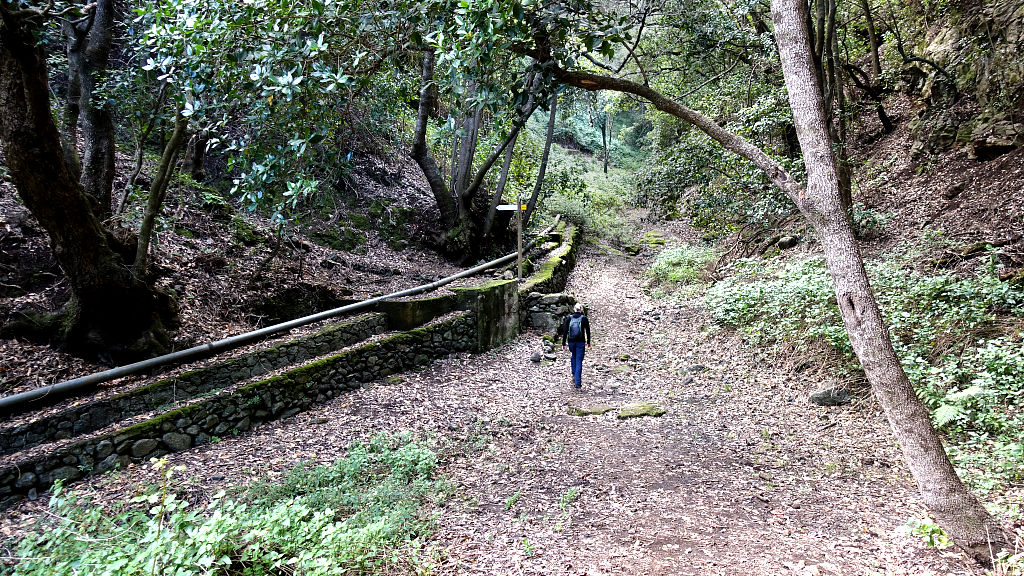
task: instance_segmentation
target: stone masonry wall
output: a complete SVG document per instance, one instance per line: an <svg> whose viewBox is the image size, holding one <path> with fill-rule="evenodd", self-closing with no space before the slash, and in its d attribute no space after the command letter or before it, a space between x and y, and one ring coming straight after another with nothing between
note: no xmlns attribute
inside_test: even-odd
<svg viewBox="0 0 1024 576"><path fill-rule="evenodd" d="M578 252L582 242L582 234L579 228L568 224L563 224L559 229L561 244L541 266L539 271L524 283L519 290L520 305L519 310L520 325L525 329L529 328L551 333L556 332L562 319L570 313L576 299L570 295L562 293L567 283L568 277L574 268Z"/></svg>
<svg viewBox="0 0 1024 576"><path fill-rule="evenodd" d="M122 466L209 443L217 436L245 431L261 423L290 416L335 396L357 388L363 383L428 363L433 359L453 353L475 350L478 342L475 313L465 312L450 319L398 334L324 358L268 379L244 386L233 392L223 391L145 422L108 434L97 435L71 444L54 453L36 458L28 458L0 469L0 508L48 488L58 479L72 481L93 473L100 473Z"/></svg>
<svg viewBox="0 0 1024 576"><path fill-rule="evenodd" d="M273 347L176 376L115 396L83 404L39 420L19 425L0 427L0 454L10 454L52 441L65 439L97 430L124 419L203 394L312 358L352 345L387 330L388 324L385 314L370 314L332 325L314 334L289 341Z"/></svg>

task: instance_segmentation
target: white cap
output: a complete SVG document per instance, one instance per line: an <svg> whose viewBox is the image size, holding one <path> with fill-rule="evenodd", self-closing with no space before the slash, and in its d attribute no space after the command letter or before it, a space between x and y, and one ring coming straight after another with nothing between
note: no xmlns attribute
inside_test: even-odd
<svg viewBox="0 0 1024 576"><path fill-rule="evenodd" d="M582 312L584 308L583 304L579 302L577 302L574 306L574 312Z"/></svg>

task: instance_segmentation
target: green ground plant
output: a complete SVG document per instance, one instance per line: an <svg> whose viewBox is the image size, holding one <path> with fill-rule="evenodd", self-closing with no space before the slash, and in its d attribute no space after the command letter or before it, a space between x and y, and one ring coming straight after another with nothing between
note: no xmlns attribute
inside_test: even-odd
<svg viewBox="0 0 1024 576"><path fill-rule="evenodd" d="M995 270L987 266L972 277L918 272L908 268L906 258L891 257L868 262L867 268L901 362L920 396L931 409L934 424L948 437L950 454L965 480L977 491L998 492L1024 479L1024 376L1024 328L1024 291L999 280ZM839 315L829 277L822 258L780 263L745 259L730 266L730 276L712 286L704 300L716 324L738 329L752 345L794 348L798 352L829 361L840 374L852 379L863 378Z"/></svg>
<svg viewBox="0 0 1024 576"><path fill-rule="evenodd" d="M433 477L437 456L426 446L407 437L382 436L369 442L352 444L346 457L329 466L298 466L279 483L259 483L231 494L219 493L205 507L193 504L178 496L172 474L163 461L157 463L163 474L163 482L143 496L111 509L91 503L86 496L57 487L51 502L51 511L17 547L19 562L8 572L13 575L90 575L119 576L165 574L181 575L364 574L414 567L421 539L431 531L432 519L423 512L423 505L448 493L444 483Z"/></svg>
<svg viewBox="0 0 1024 576"><path fill-rule="evenodd" d="M720 254L715 248L686 245L671 248L661 251L647 271L648 276L667 284L692 283L705 276L710 265L715 262Z"/></svg>

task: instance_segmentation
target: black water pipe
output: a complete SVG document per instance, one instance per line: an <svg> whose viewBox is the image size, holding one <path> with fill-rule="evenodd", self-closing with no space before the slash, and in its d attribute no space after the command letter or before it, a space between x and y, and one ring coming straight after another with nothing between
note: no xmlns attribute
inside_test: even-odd
<svg viewBox="0 0 1024 576"><path fill-rule="evenodd" d="M251 332L242 334L161 356L76 378L20 393L0 398L0 414L6 413L12 408L51 395L61 395L168 363L178 363L189 358L235 348L252 341L274 334L364 308L388 299L413 295L433 290L456 280L516 259L517 252L508 255L431 283L296 319Z"/></svg>

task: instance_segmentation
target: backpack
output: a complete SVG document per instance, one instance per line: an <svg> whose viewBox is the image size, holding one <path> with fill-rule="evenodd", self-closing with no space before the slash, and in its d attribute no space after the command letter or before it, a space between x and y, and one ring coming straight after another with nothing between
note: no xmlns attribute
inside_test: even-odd
<svg viewBox="0 0 1024 576"><path fill-rule="evenodd" d="M581 338L582 334L582 323L583 315L578 316L573 316L569 318L568 333L568 339L573 340L577 340Z"/></svg>

